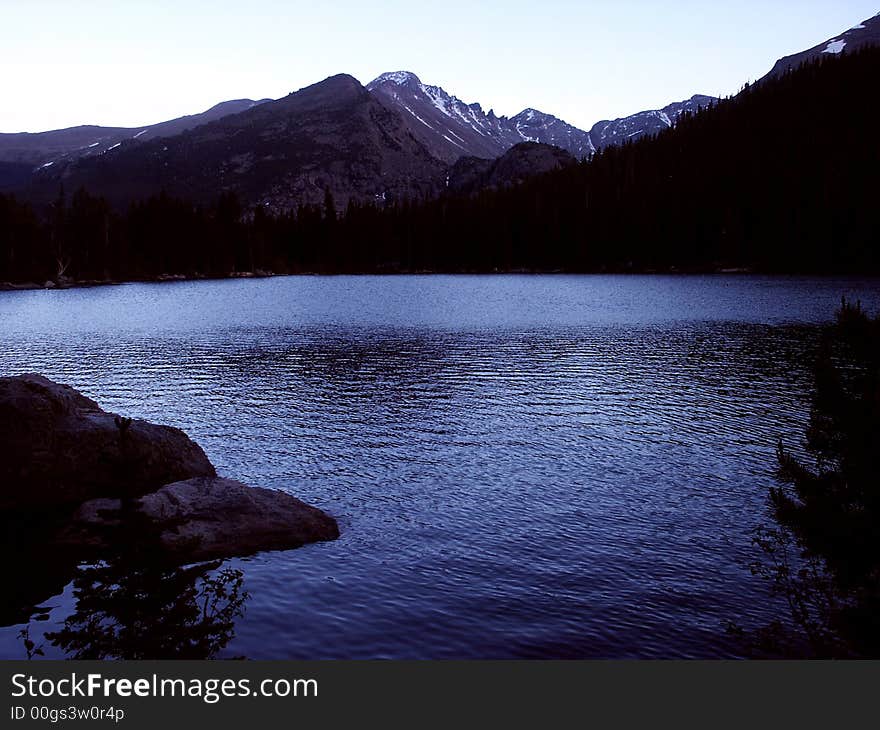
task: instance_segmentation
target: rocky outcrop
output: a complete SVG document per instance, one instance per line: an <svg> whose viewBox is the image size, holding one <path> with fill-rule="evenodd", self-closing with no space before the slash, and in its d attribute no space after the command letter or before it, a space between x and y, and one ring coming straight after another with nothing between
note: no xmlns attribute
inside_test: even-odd
<svg viewBox="0 0 880 730"><path fill-rule="evenodd" d="M450 169L448 187L450 191L461 194L472 194L488 189L498 189L518 185L530 177L571 165L576 163L575 158L565 150L551 145L529 142L524 142L513 147L496 159L490 160L471 157L463 157Z"/></svg>
<svg viewBox="0 0 880 730"><path fill-rule="evenodd" d="M73 578L81 561L113 562L142 570L153 564L160 574L169 567L246 555L265 550L287 549L338 537L339 531L334 518L284 492L252 487L218 476L201 448L178 429L120 417L106 411L74 389L35 375L0 378L0 531L7 554L14 555L5 591L0 592L0 625L25 622L42 611L41 602L60 591Z"/></svg>
<svg viewBox="0 0 880 730"><path fill-rule="evenodd" d="M308 543L333 540L339 535L336 521L325 513L283 492L248 486L230 479L205 477L176 482L138 499L130 508L155 529L151 536L157 548L170 557L181 557L191 562L246 555L265 550L294 548ZM126 526L127 512L122 500L98 499L84 503L75 514L71 525L62 536L63 542L104 547L107 530Z"/></svg>
<svg viewBox="0 0 880 730"><path fill-rule="evenodd" d="M194 477L215 476L215 470L201 448L178 429L120 417L104 411L93 401L68 386L58 384L38 375L0 378L0 510L50 508L76 504L101 496L129 497L142 495L166 484Z"/></svg>

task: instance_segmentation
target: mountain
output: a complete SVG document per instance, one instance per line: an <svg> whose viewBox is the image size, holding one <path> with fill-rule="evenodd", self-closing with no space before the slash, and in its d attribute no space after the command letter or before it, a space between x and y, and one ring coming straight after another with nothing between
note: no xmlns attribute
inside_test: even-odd
<svg viewBox="0 0 880 730"><path fill-rule="evenodd" d="M70 191L82 186L118 205L164 191L168 194L198 202L213 201L220 193L235 192L245 205L263 204L272 211L288 210L302 203L322 204L328 191L341 210L350 199L360 202L434 195L442 181L445 167L411 134L398 113L382 104L352 77L341 73L275 101L269 101L168 137L128 139L97 156L84 157L38 171L30 195L45 200L57 193L60 182Z"/></svg>
<svg viewBox="0 0 880 730"><path fill-rule="evenodd" d="M35 133L0 133L0 163L11 163L33 167L50 166L58 162L84 157L103 154L126 140L137 139L141 141L176 135L202 124L244 111L269 100L240 99L222 102L201 113L182 117L146 126L130 128L87 125Z"/></svg>
<svg viewBox="0 0 880 730"><path fill-rule="evenodd" d="M519 136L526 141L556 146L568 152L579 160L591 155L596 150L588 133L567 123L552 115L530 108L524 110L510 119L511 123Z"/></svg>
<svg viewBox="0 0 880 730"><path fill-rule="evenodd" d="M823 56L829 55L833 56L845 52L849 52L863 47L880 45L880 13L869 19L865 20L846 31L804 51L784 57L778 60L769 73L757 83L777 77L802 65L803 63L813 61Z"/></svg>
<svg viewBox="0 0 880 730"><path fill-rule="evenodd" d="M823 55L793 71L753 86L692 116L686 115L668 131L625 145L609 146L587 164L569 165L521 183L472 196L458 196L414 206L396 217L377 220L372 229L361 220L337 222L338 251L345 253L359 239L380 231L384 245L374 260L400 262L400 270L707 271L744 268L763 272L858 273L865 275L880 272L875 192L880 188L880 148L876 141L875 99L864 90L876 87L880 74L880 47L863 47L847 53Z"/></svg>
<svg viewBox="0 0 880 730"><path fill-rule="evenodd" d="M178 118L146 127L137 133L135 138L145 141L156 138L173 136L207 123L233 114L237 114L272 100L270 99L253 100L247 99L240 99L221 102L201 113Z"/></svg>
<svg viewBox="0 0 880 730"><path fill-rule="evenodd" d="M479 195L446 195L394 208L352 205L338 215L307 209L302 216L275 215L260 208L246 217L228 196L207 207L162 195L115 211L83 190L67 196L45 217L17 197L0 195L0 281L40 282L64 276L76 281L240 274L248 272L605 271L716 271L730 268L782 273L880 273L875 197L880 185L880 149L876 142L875 100L867 92L880 79L880 48L863 47L850 53L829 54L715 104L696 115L685 115L669 130L623 145L610 145L585 164L565 164L515 185L520 159L565 153L538 145L518 145L499 161L459 160L457 176L468 174L482 190ZM311 166L316 177L329 168L351 185L353 168L363 172L363 194L375 193L375 176L405 181L447 169L410 135L404 120L349 77L335 77L283 99L163 140L126 144L102 157L80 160L73 168L99 165L106 175L105 159L152 150L159 158L152 166L176 183L199 180L204 192L218 189L208 183L220 173L215 162L235 157L242 166L270 165L272 153L291 163L276 169L279 184L288 185L285 174ZM116 183L123 186L146 158L133 156L121 169ZM411 161L420 154L423 168L394 168L394 161ZM256 149L261 157L237 158L240 149ZM275 168L267 167L252 182L272 176ZM199 179L194 171L206 163L210 165ZM244 190L251 177L235 177ZM164 169L163 152L173 153Z"/></svg>
<svg viewBox="0 0 880 730"><path fill-rule="evenodd" d="M598 151L609 146L622 144L628 141L634 141L646 135L652 135L672 127L684 112L695 113L700 109L708 106L718 99L703 95L695 95L688 100L672 103L658 110L649 110L613 120L605 120L595 123L589 133L592 145Z"/></svg>
<svg viewBox="0 0 880 730"><path fill-rule="evenodd" d="M368 89L390 107L399 111L413 134L439 159L452 164L461 157L496 158L513 146L525 141L554 145L581 159L611 144L619 144L669 128L684 111L693 111L712 102L712 97L697 95L686 101L671 104L659 110L644 111L624 118L599 122L588 131L577 128L552 115L533 109L526 109L511 118L484 112L479 103L467 104L438 86L423 84L413 72L397 71L382 74L367 85Z"/></svg>
<svg viewBox="0 0 880 730"><path fill-rule="evenodd" d="M486 159L474 157L460 157L450 169L447 181L447 187L450 192L468 194L487 189L500 189L519 184L533 176L562 168L576 163L576 158L564 149L553 145L531 142L523 142L514 146L496 159Z"/></svg>
<svg viewBox="0 0 880 730"><path fill-rule="evenodd" d="M390 108L400 112L412 134L422 142L435 157L451 164L464 155L482 158L496 158L518 142L531 141L553 144L562 147L578 157L583 157L593 151L588 134L550 115L529 108L512 118L496 116L492 110L485 113L479 103L467 104L438 86L423 84L415 74L407 71L384 73L368 84L366 88Z"/></svg>
<svg viewBox="0 0 880 730"><path fill-rule="evenodd" d="M362 202L433 196L443 190L449 168L461 158L496 159L523 142L555 146L580 159L598 150L668 128L684 110L694 110L711 99L702 97L622 119L599 122L589 133L537 109L526 109L510 118L483 111L479 104L467 104L438 86L424 85L414 73L400 71L381 75L365 88L344 73L277 100L237 100L221 103L202 113L140 128L77 127L40 133L0 134L0 190L16 191L37 203L54 199L61 184L71 191L83 186L117 206L164 191L175 196L204 202L234 191L247 206L262 204L274 211L288 210L306 202L322 204L327 190L340 210L351 200ZM533 162L535 174L558 162L552 152L521 151L501 165L517 161L509 171L518 180L527 176L527 163ZM489 176L482 185L502 184ZM470 162L475 166L485 172L488 164Z"/></svg>
<svg viewBox="0 0 880 730"><path fill-rule="evenodd" d="M518 143L528 141L556 145L580 159L610 145L619 144L670 128L684 111L693 112L715 100L702 94L655 110L647 110L622 118L597 122L587 131L575 127L552 115L533 109L526 109L511 118L496 116L492 110L485 113L479 103L467 104L438 86L423 84L413 72L399 71L382 74L368 84L367 89L388 106L400 112L409 131L438 159L450 164L464 156L494 159ZM99 156L132 139L144 142L161 137L170 137L229 115L240 113L272 100L239 99L222 102L203 112L155 124L128 128L87 125L35 133L0 133L0 189L19 185L30 176L27 168L46 167L84 157ZM763 80L776 77L804 63L826 55L833 55L871 45L880 45L880 18L878 14L807 50L779 59Z"/></svg>
<svg viewBox="0 0 880 730"><path fill-rule="evenodd" d="M0 133L0 161L8 163L23 164L32 167L45 165L50 166L60 159L96 153L105 150L123 139L132 137L139 129L104 127L89 125L83 125L71 128L34 133Z"/></svg>

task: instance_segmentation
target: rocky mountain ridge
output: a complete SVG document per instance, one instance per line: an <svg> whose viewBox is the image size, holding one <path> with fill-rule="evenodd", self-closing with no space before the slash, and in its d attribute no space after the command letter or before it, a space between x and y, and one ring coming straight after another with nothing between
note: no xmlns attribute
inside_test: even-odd
<svg viewBox="0 0 880 730"><path fill-rule="evenodd" d="M672 103L659 110L648 110L622 118L597 122L589 131L578 128L552 115L529 107L512 117L497 116L492 109L485 113L480 103L466 103L438 86L425 84L413 73L406 70L383 73L367 85L368 89L390 107L400 112L412 134L422 142L434 156L450 164L465 156L489 159L497 157L515 145L524 142L549 144L562 148L578 159L590 156L599 149L661 131L673 125L676 119L687 110L693 112L713 101L713 97L696 95L685 101Z"/></svg>

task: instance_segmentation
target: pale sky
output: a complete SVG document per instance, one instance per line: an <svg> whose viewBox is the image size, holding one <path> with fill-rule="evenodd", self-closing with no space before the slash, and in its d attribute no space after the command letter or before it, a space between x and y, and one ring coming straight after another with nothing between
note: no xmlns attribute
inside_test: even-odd
<svg viewBox="0 0 880 730"><path fill-rule="evenodd" d="M423 2L323 0L0 0L0 132L37 131L88 123L115 126L139 126L197 112L225 99L278 97L337 73L349 73L365 84L384 71L409 70L464 100L509 116L532 106L588 130L594 122L661 106L697 93L728 95L767 72L777 58L810 47L878 13L880 0L740 0L728 4L697 0L536 0Z"/></svg>

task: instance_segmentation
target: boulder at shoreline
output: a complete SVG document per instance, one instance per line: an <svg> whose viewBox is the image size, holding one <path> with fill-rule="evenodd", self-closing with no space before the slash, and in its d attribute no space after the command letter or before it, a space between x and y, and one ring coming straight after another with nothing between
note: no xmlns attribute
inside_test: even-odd
<svg viewBox="0 0 880 730"><path fill-rule="evenodd" d="M307 543L335 539L340 534L334 518L284 492L249 486L219 477L202 449L179 429L123 418L103 411L98 404L69 387L35 374L0 378L0 514L9 520L20 514L40 523L61 522L54 541L74 551L112 548L126 539L126 530L150 540L155 549L181 563L241 556L261 551L294 548Z"/></svg>
<svg viewBox="0 0 880 730"><path fill-rule="evenodd" d="M104 411L93 401L69 386L57 384L39 374L0 378L0 510L62 507L102 496L125 497L142 495L169 483L194 477L215 475L215 470L201 448L179 429L149 423L145 421L124 419Z"/></svg>
<svg viewBox="0 0 880 730"><path fill-rule="evenodd" d="M333 540L339 536L338 526L332 517L284 492L249 486L230 479L201 477L170 484L135 501L132 506L154 529L151 539L166 556L183 558L189 561L200 561L247 555L263 550L291 549L308 543ZM75 514L65 539L103 546L107 529L125 525L125 510L121 499L97 499L84 503Z"/></svg>

